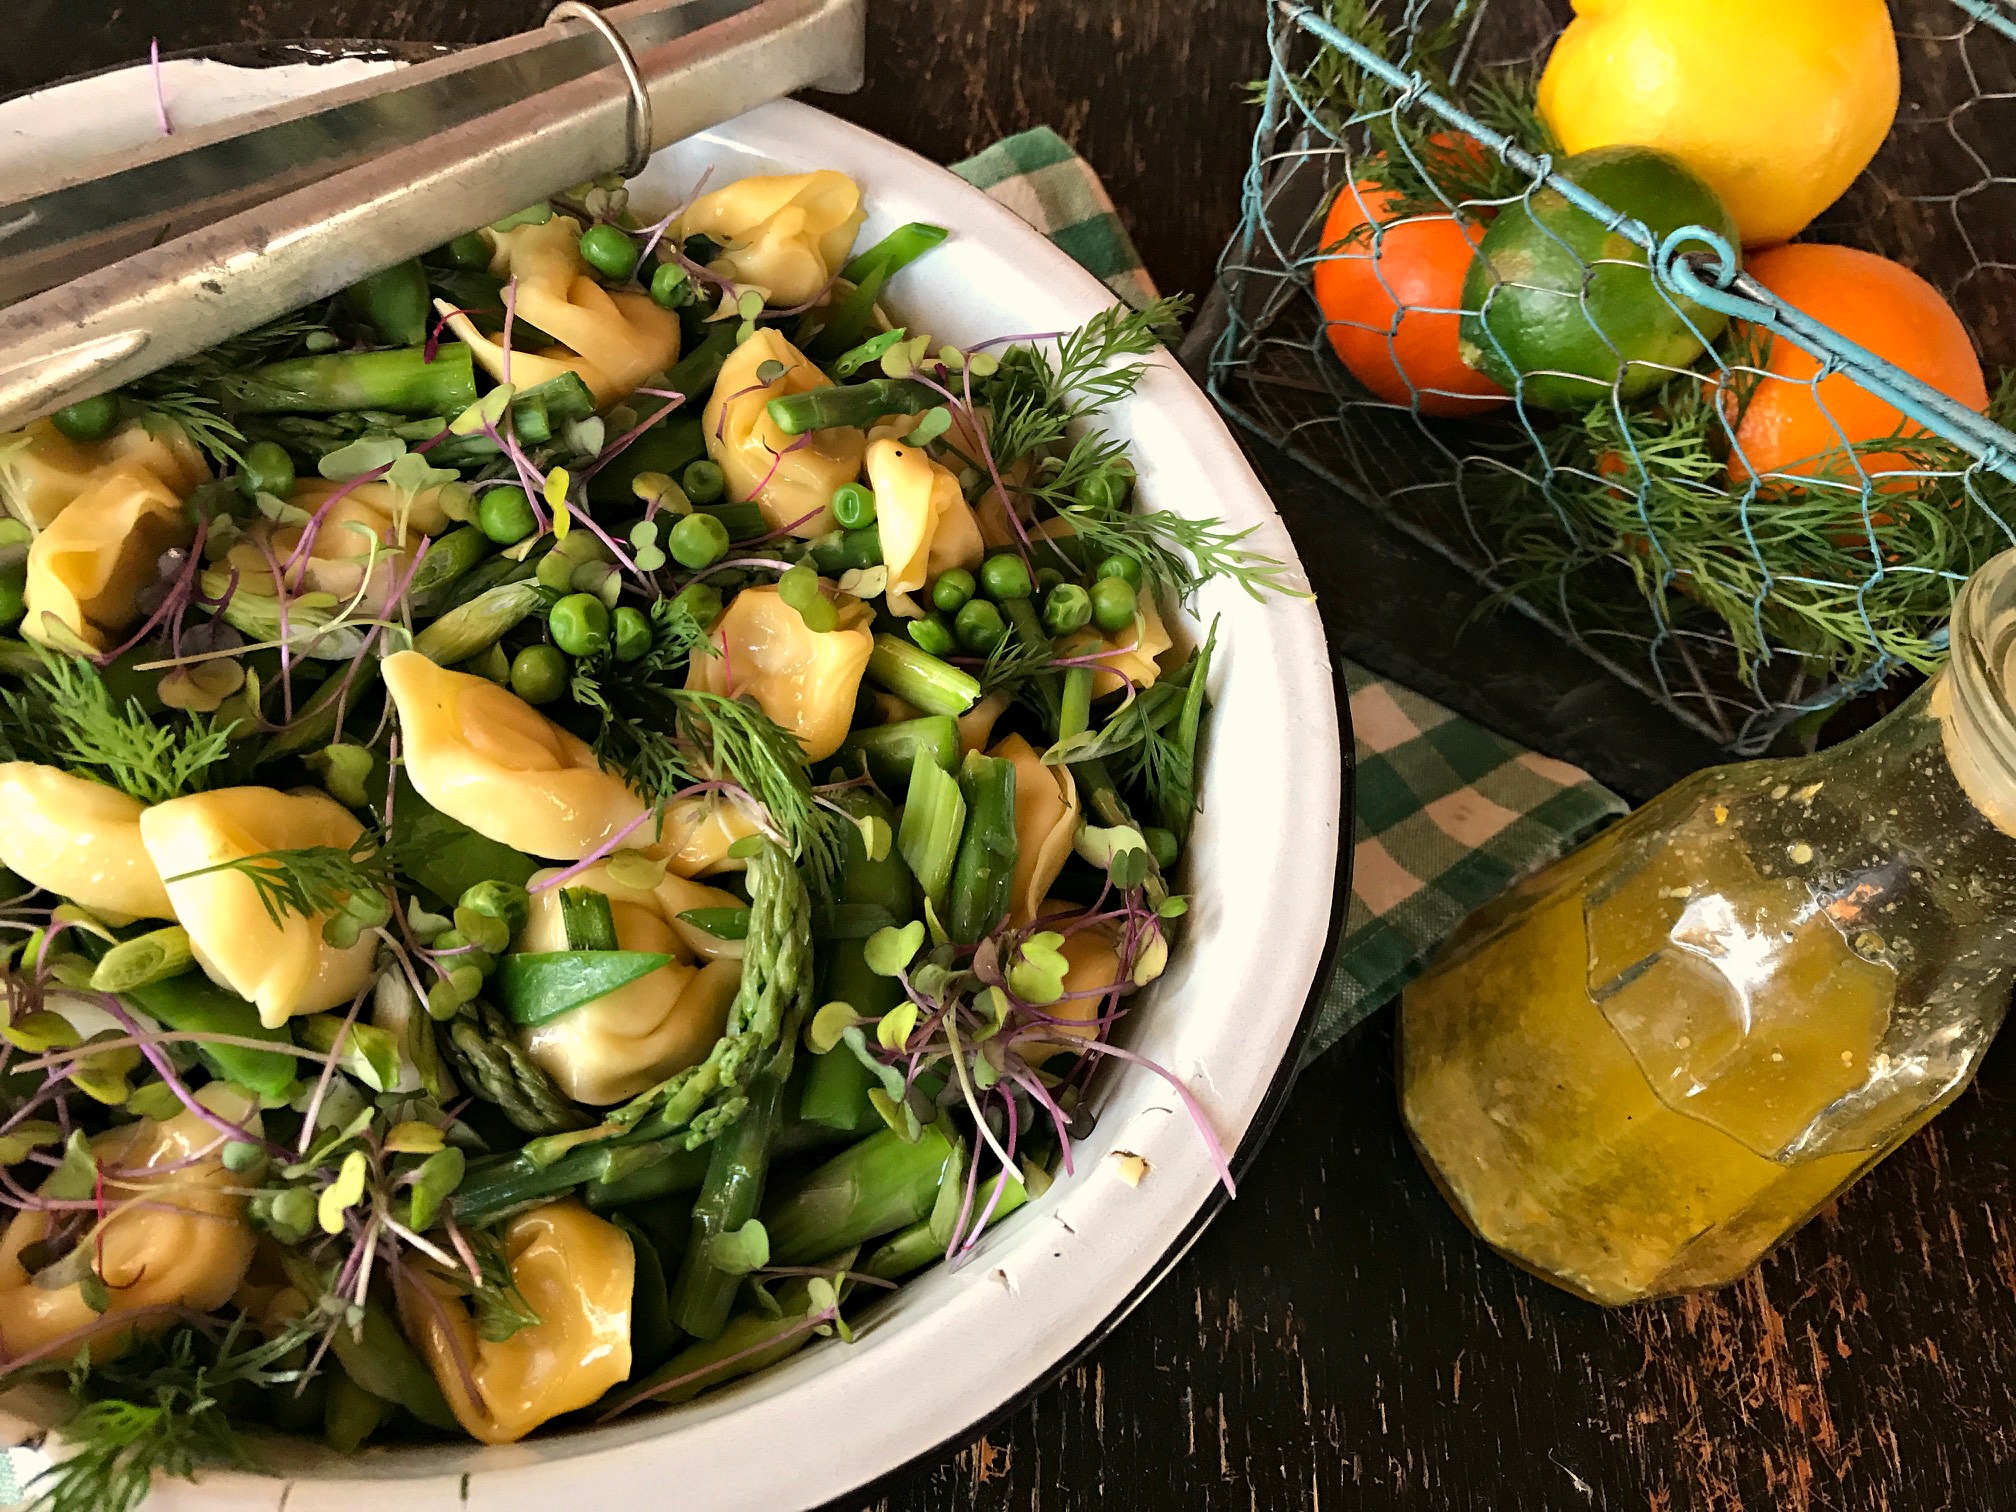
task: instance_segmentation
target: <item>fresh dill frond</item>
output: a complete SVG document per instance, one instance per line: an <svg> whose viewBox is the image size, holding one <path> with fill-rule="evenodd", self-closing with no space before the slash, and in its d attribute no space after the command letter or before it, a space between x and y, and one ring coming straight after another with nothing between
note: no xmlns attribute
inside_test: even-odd
<svg viewBox="0 0 2016 1512"><path fill-rule="evenodd" d="M1057 340L1053 353L1031 345L1011 347L983 389L983 402L989 414L988 448L997 469L1005 470L1029 456L1061 442L1072 423L1101 412L1131 393L1146 369L1143 363L1125 360L1145 356L1179 333L1181 319L1190 306L1188 295L1159 298L1140 310L1122 304L1111 307Z"/></svg>
<svg viewBox="0 0 2016 1512"><path fill-rule="evenodd" d="M1135 562L1141 569L1143 584L1187 600L1206 580L1226 576L1258 601L1269 592L1304 598L1308 593L1288 580L1285 563L1242 545L1259 527L1233 531L1214 519L1199 519L1163 511L1132 513L1065 504L1058 511L1097 556L1120 556Z"/></svg>
<svg viewBox="0 0 2016 1512"><path fill-rule="evenodd" d="M0 716L0 736L14 755L94 776L150 805L203 789L211 768L228 756L230 726L199 715L156 717L130 697L121 708L96 667L87 659L40 651L40 667L29 675L25 688L0 691L5 713Z"/></svg>
<svg viewBox="0 0 2016 1512"><path fill-rule="evenodd" d="M1081 488L1093 477L1126 461L1128 450L1126 444L1097 429L1087 429L1078 436L1063 457L1046 457L1028 481L1019 486L1017 491L1025 496L1042 500L1055 508L1073 502Z"/></svg>
<svg viewBox="0 0 2016 1512"><path fill-rule="evenodd" d="M367 831L347 848L316 846L261 852L163 878L164 882L173 883L225 871L235 871L250 880L268 917L277 927L288 914L312 918L343 910L354 895L387 893L393 885L394 859L379 837Z"/></svg>
<svg viewBox="0 0 2016 1512"><path fill-rule="evenodd" d="M542 1320L523 1295L513 1277L501 1237L495 1231L479 1230L466 1237L478 1265L480 1280L470 1291L479 1338L490 1343L503 1343L525 1328L538 1326Z"/></svg>
<svg viewBox="0 0 2016 1512"><path fill-rule="evenodd" d="M233 379L244 370L297 354L311 334L327 329L317 310L292 314L217 343L196 354L132 382L123 390L144 416L178 425L196 445L220 462L238 463L248 438L228 412Z"/></svg>
<svg viewBox="0 0 2016 1512"><path fill-rule="evenodd" d="M159 1339L142 1341L127 1355L109 1362L81 1362L71 1370L71 1392L80 1407L58 1432L73 1451L29 1483L26 1512L136 1512L159 1476L187 1479L204 1466L252 1467L252 1460L220 1400L224 1388L241 1384L268 1391L299 1381L301 1370L274 1368L324 1324L312 1313L271 1339L258 1338L241 1350L238 1343L251 1331L242 1315L214 1342L186 1325ZM91 1400L92 1388L120 1394Z"/></svg>

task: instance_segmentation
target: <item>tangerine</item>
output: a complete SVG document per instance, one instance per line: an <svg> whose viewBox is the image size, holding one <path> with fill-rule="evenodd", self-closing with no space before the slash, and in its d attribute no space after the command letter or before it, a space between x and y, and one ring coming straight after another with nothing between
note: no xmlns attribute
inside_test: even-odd
<svg viewBox="0 0 2016 1512"><path fill-rule="evenodd" d="M1314 294L1325 318L1329 343L1356 379L1380 399L1433 416L1471 415L1506 402L1509 397L1498 384L1465 364L1458 351L1463 285L1483 229L1448 212L1396 215L1397 194L1367 179L1347 185L1333 201L1322 232L1323 255L1314 268Z"/></svg>
<svg viewBox="0 0 2016 1512"><path fill-rule="evenodd" d="M1745 263L1748 274L1785 302L1973 410L1985 410L1989 400L1983 371L1968 332L1947 301L1919 275L1891 260L1846 246L1791 244L1757 254ZM1770 339L1755 391L1739 421L1728 473L1736 483L1769 474L1855 479L1857 461L1882 492L1909 491L1917 482L1911 476L1880 477L1921 465L1896 452L1852 453L1850 446L1925 433L1891 404L1841 372L1815 382L1819 361L1790 341Z"/></svg>

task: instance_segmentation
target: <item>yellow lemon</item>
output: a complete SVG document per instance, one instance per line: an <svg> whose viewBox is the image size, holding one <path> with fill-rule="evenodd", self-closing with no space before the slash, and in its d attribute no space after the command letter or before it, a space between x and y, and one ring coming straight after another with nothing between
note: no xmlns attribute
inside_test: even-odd
<svg viewBox="0 0 2016 1512"><path fill-rule="evenodd" d="M1898 111L1899 79L1895 36L1884 0L1575 0L1576 17L1558 39L1539 86L1539 112L1569 154L1620 144L1654 146L1678 157L1709 183L1733 214L1747 246L1789 240L1839 197L1876 154Z"/></svg>

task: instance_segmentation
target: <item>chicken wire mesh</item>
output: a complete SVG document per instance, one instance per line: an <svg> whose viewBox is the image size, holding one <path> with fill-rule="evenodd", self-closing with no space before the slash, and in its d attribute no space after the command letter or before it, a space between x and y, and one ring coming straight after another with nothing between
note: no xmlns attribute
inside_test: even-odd
<svg viewBox="0 0 2016 1512"><path fill-rule="evenodd" d="M2016 418L2016 388L1991 376L2016 363L2016 26L2011 13L1986 0L1899 0L1896 16L1901 108L1873 164L1791 247L1739 259L1734 228L1676 181L1564 156L1537 119L1532 84L1569 6L1482 0L1329 1L1269 8L1270 56L1242 223L1220 265L1228 321L1211 355L1209 388L1231 415L1439 552L1733 752L1758 753L1795 725L1806 734L1843 702L1943 661L1951 597L1971 570L2016 541L2016 439L1994 422ZM1561 343L1527 339L1550 326L1574 326L1583 362L1558 365ZM1911 350L1909 373L1868 349Z"/></svg>

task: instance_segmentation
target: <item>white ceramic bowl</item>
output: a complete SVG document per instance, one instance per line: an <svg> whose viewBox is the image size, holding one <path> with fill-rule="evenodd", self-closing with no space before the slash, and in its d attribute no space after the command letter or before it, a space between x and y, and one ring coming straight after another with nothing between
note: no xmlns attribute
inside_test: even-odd
<svg viewBox="0 0 2016 1512"><path fill-rule="evenodd" d="M821 1341L777 1368L675 1410L508 1446L372 1449L344 1458L307 1441L265 1441L261 1455L277 1475L207 1474L199 1486L163 1485L149 1506L212 1512L320 1512L385 1499L407 1512L678 1505L682 1512L817 1507L966 1434L1044 1382L1167 1270L1213 1209L1216 1178L1198 1132L1169 1087L1149 1070L1110 1062L1098 1086L1096 1131L1075 1150L1076 1174L987 1236L961 1270L933 1269L874 1307L852 1345ZM1291 1072L1306 1005L1331 928L1339 843L1340 749L1331 668L1314 604L1298 599L1255 600L1219 581L1199 594L1198 617L1222 616L1200 816L1188 858L1195 898L1167 975L1133 1007L1122 1042L1183 1078L1229 1151L1256 1134ZM1003 207L924 159L810 107L783 101L659 154L636 190L642 206L673 206L710 167L715 185L752 172L837 168L861 182L870 213L861 244L916 219L950 227L951 239L900 277L891 299L913 324L962 345L1001 335L1071 328L1113 301L1099 283ZM1254 529L1253 546L1292 563L1290 539L1220 419L1191 380L1164 354L1110 422L1133 446L1148 504ZM145 69L75 81L0 107L0 185L28 165L104 151L154 131L154 94ZM188 122L318 87L322 67L244 69L180 60L163 72L171 112ZM47 1422L32 1399L0 1421L10 1440L38 1434ZM1120 1180L1112 1152L1138 1153L1149 1169L1137 1188Z"/></svg>

